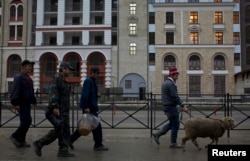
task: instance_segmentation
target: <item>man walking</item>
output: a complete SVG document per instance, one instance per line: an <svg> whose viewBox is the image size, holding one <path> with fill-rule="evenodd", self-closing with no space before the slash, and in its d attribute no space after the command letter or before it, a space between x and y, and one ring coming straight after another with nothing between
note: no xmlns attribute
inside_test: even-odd
<svg viewBox="0 0 250 161"><path fill-rule="evenodd" d="M153 134L155 141L158 145L160 144L159 140L160 136L165 135L170 129L171 131L171 141L170 148L181 148L181 146L177 144L177 137L180 124L179 119L179 113L177 107L177 105L181 106L182 110L187 113L188 109L183 103L179 97L178 94L177 90L176 81L178 79L179 73L176 67L171 67L169 70L169 76L164 82L162 85L162 98L163 110L166 116L168 117L169 123L165 125L162 129Z"/></svg>
<svg viewBox="0 0 250 161"><path fill-rule="evenodd" d="M100 70L96 67L92 67L90 70L90 76L84 81L81 94L80 103L80 108L82 108L84 114L85 113L91 113L96 116L98 116L99 107L98 106L98 97L100 97L100 93L99 95L98 90L96 83L96 78L98 78ZM99 151L107 151L108 149L107 147L102 144L103 137L102 136L102 130L101 123L99 123L99 124L96 129L95 129L92 131L93 137L95 143L94 146L94 150ZM73 142L77 140L81 135L78 130L77 128L76 130L71 136L71 142L73 145Z"/></svg>
<svg viewBox="0 0 250 161"><path fill-rule="evenodd" d="M11 103L14 107L14 113L18 112L19 114L20 120L20 124L18 128L10 137L13 143L16 147L31 147L29 146L31 145L26 142L26 135L28 131L32 121L31 114L31 105L32 103L35 107L37 103L35 95L34 94L33 81L30 77L29 75L32 71L32 65L35 63L28 61L30 60L24 60L21 65L21 73L20 73L14 77L14 84L12 92L10 97Z"/></svg>
<svg viewBox="0 0 250 161"><path fill-rule="evenodd" d="M59 69L59 73L56 74L53 79L49 87L49 103L48 108L46 112L46 118L51 122L54 127L54 129L50 130L47 134L38 140L33 142L33 144L35 151L36 155L40 157L42 154L42 148L44 145L48 145L54 141L58 138L59 150L57 156L58 157L72 157L75 155L73 154L68 152L68 146L71 146L70 139L69 115L70 101L70 89L68 83L66 79L70 74L71 70L73 70L73 67L67 62L62 62L60 65Z"/></svg>

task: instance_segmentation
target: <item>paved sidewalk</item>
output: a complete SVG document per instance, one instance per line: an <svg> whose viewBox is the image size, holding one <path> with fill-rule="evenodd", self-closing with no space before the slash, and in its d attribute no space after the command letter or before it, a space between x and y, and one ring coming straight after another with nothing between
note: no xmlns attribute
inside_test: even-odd
<svg viewBox="0 0 250 161"><path fill-rule="evenodd" d="M149 130L113 129L103 129L104 137L104 144L109 147L109 151L99 152L93 150L92 134L85 137L81 137L74 145L76 149L71 151L76 155L72 158L57 158L58 145L56 141L50 145L44 147L42 151L42 157L37 157L34 153L33 147L29 148L16 148L9 139L10 134L16 129L14 128L0 128L0 161L48 161L46 160L54 161L61 160L84 161L207 161L207 149L203 148L199 152L189 140L186 144L186 151L184 152L180 149L170 149L169 146L170 134L161 137L159 146L154 142L153 138L150 138ZM235 131L237 130L231 132L231 136L229 140L227 137L227 133L219 140L219 144L250 144L250 131ZM40 128L31 128L28 133L27 142L31 143L45 134L50 129ZM211 141L207 138L197 138L198 142L202 148ZM184 133L183 129L179 131L179 144Z"/></svg>

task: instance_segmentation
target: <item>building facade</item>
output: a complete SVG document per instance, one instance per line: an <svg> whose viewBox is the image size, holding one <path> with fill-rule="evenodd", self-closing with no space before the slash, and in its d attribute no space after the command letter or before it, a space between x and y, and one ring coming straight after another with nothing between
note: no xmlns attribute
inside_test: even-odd
<svg viewBox="0 0 250 161"><path fill-rule="evenodd" d="M167 76L169 67L176 66L180 72L178 83L179 93L184 93L196 98L204 94L213 94L236 93L234 74L241 71L240 25L239 20L239 2L235 0L133 0L8 0L2 0L0 9L1 13L1 53L0 57L1 65L1 92L9 92L12 86L14 75L19 72L22 60L29 59L35 62L32 75L35 88L42 92L46 92L51 78L56 72L61 61L68 61L74 66L75 70L69 82L76 87L81 87L82 83L89 73L89 69L93 66L98 66L101 70L98 85L103 89L118 87L125 93L142 93L147 92L160 93L161 85Z"/></svg>

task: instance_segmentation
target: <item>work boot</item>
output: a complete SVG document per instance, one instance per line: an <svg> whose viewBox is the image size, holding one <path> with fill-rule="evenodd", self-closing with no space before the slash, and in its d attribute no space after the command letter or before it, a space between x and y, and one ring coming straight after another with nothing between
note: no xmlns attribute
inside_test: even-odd
<svg viewBox="0 0 250 161"><path fill-rule="evenodd" d="M59 150L58 155L57 153L57 157L74 157L74 154L73 153L69 153L68 150Z"/></svg>
<svg viewBox="0 0 250 161"><path fill-rule="evenodd" d="M160 142L159 141L160 135L156 133L153 133L153 136L155 141L159 146Z"/></svg>
<svg viewBox="0 0 250 161"><path fill-rule="evenodd" d="M42 154L41 149L42 151L42 146L38 141L34 141L33 144L34 149L35 153L38 157L41 157Z"/></svg>
<svg viewBox="0 0 250 161"><path fill-rule="evenodd" d="M181 146L180 145L176 143L173 143L168 147L173 148L181 148Z"/></svg>
<svg viewBox="0 0 250 161"><path fill-rule="evenodd" d="M30 147L32 146L25 141L21 143L21 147Z"/></svg>
<svg viewBox="0 0 250 161"><path fill-rule="evenodd" d="M108 151L109 149L109 148L103 145L96 147L94 147L95 152L96 151Z"/></svg>
<svg viewBox="0 0 250 161"><path fill-rule="evenodd" d="M10 139L15 146L19 148L21 147L21 143L15 138L14 138L11 134Z"/></svg>

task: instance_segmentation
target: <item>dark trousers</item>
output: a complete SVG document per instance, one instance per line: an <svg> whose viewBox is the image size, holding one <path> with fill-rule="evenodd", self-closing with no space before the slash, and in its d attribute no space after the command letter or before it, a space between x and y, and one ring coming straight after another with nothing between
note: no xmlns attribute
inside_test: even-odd
<svg viewBox="0 0 250 161"><path fill-rule="evenodd" d="M26 141L26 135L30 127L32 121L31 114L31 105L21 105L20 108L19 112L20 124L18 128L12 135L15 139L21 143L22 143Z"/></svg>
<svg viewBox="0 0 250 161"><path fill-rule="evenodd" d="M39 145L44 146L44 145L48 145L55 141L57 139L58 139L59 151L68 151L68 146L66 142L69 142L70 138L70 133L69 118L70 117L66 116L62 118L61 117L62 121L61 127L57 126L56 127L54 123L51 123L54 125L54 129L50 130L47 134L38 140Z"/></svg>
<svg viewBox="0 0 250 161"><path fill-rule="evenodd" d="M99 124L96 129L95 128L92 132L94 141L95 142L94 147L98 147L103 145L102 142L102 137L103 139L102 132L102 127L100 123ZM81 135L78 130L77 128L75 131L71 136L71 143L75 142Z"/></svg>

